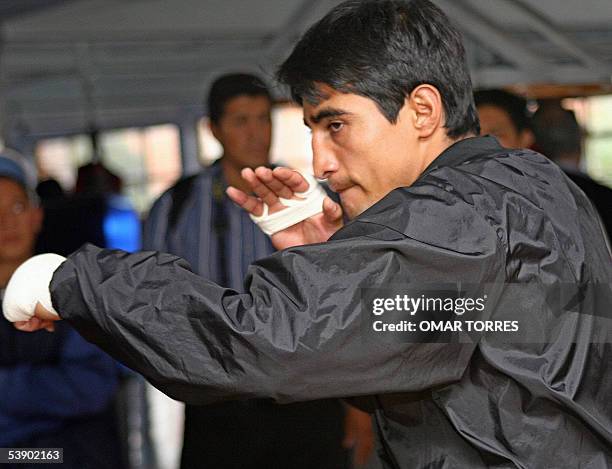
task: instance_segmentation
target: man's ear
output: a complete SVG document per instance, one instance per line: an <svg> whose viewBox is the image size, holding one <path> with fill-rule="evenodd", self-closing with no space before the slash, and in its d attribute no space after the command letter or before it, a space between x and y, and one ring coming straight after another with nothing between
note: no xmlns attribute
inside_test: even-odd
<svg viewBox="0 0 612 469"><path fill-rule="evenodd" d="M441 95L437 88L429 84L423 84L416 87L410 94L408 98L409 104L412 110L413 122L414 127L421 138L428 138L437 130L445 124L445 120Z"/></svg>
<svg viewBox="0 0 612 469"><path fill-rule="evenodd" d="M520 144L520 148L531 148L532 146L535 142L535 136L532 130L528 129L523 129L519 134Z"/></svg>

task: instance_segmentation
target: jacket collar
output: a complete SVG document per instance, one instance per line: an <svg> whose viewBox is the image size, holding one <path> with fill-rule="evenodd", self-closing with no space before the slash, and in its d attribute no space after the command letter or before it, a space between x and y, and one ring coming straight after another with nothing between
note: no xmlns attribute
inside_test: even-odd
<svg viewBox="0 0 612 469"><path fill-rule="evenodd" d="M483 137L470 137L456 142L443 151L425 170L420 177L421 177L437 169L444 167L452 167L460 165L469 160L480 155L484 154L488 155L505 150L493 136L485 136Z"/></svg>

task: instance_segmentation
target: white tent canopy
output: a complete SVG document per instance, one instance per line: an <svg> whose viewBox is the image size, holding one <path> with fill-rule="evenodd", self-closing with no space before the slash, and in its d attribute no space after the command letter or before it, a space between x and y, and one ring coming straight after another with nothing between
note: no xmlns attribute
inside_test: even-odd
<svg viewBox="0 0 612 469"><path fill-rule="evenodd" d="M223 71L251 71L272 78L276 67L303 31L340 1L332 0L4 0L1 5L2 27L0 66L0 98L4 135L11 140L86 131L91 123L100 129L194 120L204 113L202 102L211 79ZM612 74L612 0L434 0L464 32L475 86L482 87L537 83L610 85ZM277 89L280 98L284 90Z"/></svg>

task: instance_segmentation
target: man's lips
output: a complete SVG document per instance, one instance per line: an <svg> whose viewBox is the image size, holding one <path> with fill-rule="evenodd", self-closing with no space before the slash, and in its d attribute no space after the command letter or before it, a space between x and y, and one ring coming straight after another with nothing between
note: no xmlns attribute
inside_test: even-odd
<svg viewBox="0 0 612 469"><path fill-rule="evenodd" d="M343 192L352 187L353 186L347 185L343 186L330 183L329 186L332 190L333 191L339 194Z"/></svg>

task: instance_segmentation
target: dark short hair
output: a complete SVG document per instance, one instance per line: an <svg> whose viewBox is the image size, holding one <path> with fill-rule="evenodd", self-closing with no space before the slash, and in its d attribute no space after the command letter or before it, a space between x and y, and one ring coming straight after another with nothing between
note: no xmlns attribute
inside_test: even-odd
<svg viewBox="0 0 612 469"><path fill-rule="evenodd" d="M567 154L581 154L584 131L580 126L573 111L562 108L560 103L555 100L545 101L540 102L539 107L534 116L534 131L537 147L539 151L551 159L556 160Z"/></svg>
<svg viewBox="0 0 612 469"><path fill-rule="evenodd" d="M528 109L527 100L522 97L500 89L489 89L487 90L479 90L474 93L475 102L477 107L486 105L496 107L506 112L518 132L519 131L532 128L531 121L531 115Z"/></svg>
<svg viewBox="0 0 612 469"><path fill-rule="evenodd" d="M293 99L301 104L306 100L315 104L322 98L316 84L323 83L340 92L358 94L373 100L387 120L394 124L408 94L420 84L434 85L440 92L445 112L447 135L453 138L481 131L473 99L471 81L460 34L450 23L445 14L428 0L349 0L337 6L306 32L277 72L278 81L289 86Z"/></svg>
<svg viewBox="0 0 612 469"><path fill-rule="evenodd" d="M248 74L237 73L223 75L216 79L213 83L210 89L207 102L209 119L216 124L222 116L224 111L225 104L233 98L241 95L254 96L264 96L271 101L271 95L266 85L259 77Z"/></svg>

